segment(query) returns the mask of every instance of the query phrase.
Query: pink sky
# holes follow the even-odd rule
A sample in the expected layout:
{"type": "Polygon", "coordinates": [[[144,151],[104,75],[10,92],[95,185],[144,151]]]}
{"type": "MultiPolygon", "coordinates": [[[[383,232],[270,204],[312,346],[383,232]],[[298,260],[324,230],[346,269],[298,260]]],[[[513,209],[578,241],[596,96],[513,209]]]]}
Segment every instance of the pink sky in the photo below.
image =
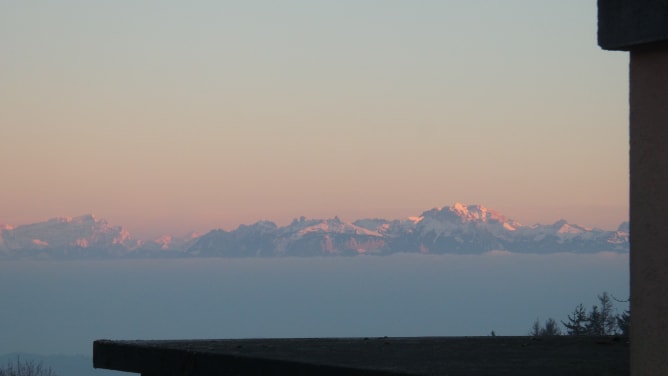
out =
{"type": "Polygon", "coordinates": [[[483,204],[525,224],[552,222],[561,218],[587,226],[614,228],[628,217],[627,55],[599,51],[595,39],[595,2],[572,1],[556,2],[355,2],[317,3],[298,1],[285,3],[187,4],[167,1],[156,7],[134,3],[34,5],[15,0],[0,3],[0,157],[1,161],[0,223],[18,225],[57,217],[92,213],[141,237],[225,228],[267,219],[283,224],[298,216],[355,219],[365,217],[400,218],[457,202],[483,204]]]}

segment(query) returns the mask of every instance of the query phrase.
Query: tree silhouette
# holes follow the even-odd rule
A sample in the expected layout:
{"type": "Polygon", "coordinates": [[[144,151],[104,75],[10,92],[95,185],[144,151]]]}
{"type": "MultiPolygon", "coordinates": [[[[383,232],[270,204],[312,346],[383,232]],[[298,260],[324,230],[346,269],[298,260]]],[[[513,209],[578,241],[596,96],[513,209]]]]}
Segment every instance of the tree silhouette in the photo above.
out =
{"type": "Polygon", "coordinates": [[[529,332],[529,335],[533,337],[537,337],[540,336],[541,331],[541,327],[540,322],[537,318],[532,325],[532,326],[529,332]]]}
{"type": "MultiPolygon", "coordinates": [[[[606,292],[597,296],[600,304],[592,306],[591,312],[587,312],[583,305],[580,303],[568,317],[567,322],[561,321],[561,323],[566,329],[566,334],[576,336],[598,336],[621,335],[628,336],[630,323],[630,312],[628,309],[620,315],[616,314],[613,304],[613,298],[606,292]]],[[[528,334],[532,336],[562,335],[556,320],[549,318],[542,327],[538,318],[533,324],[528,334]]]]}
{"type": "Polygon", "coordinates": [[[589,313],[588,318],[586,325],[586,331],[587,335],[594,336],[600,336],[604,335],[604,327],[601,313],[599,310],[598,306],[594,305],[591,312],[589,313]]]}
{"type": "Polygon", "coordinates": [[[56,374],[50,367],[46,367],[40,362],[37,363],[33,361],[21,360],[18,356],[15,363],[10,361],[5,367],[0,367],[0,376],[57,376],[56,374]]]}
{"type": "Polygon", "coordinates": [[[630,325],[630,310],[626,309],[621,315],[617,316],[617,325],[620,330],[622,335],[624,336],[628,336],[629,335],[630,325]]]}
{"type": "Polygon", "coordinates": [[[557,336],[562,334],[557,322],[552,318],[548,318],[540,332],[541,337],[542,336],[557,336]]]}
{"type": "Polygon", "coordinates": [[[617,330],[617,316],[614,312],[614,308],[612,304],[612,300],[610,296],[607,292],[605,292],[598,296],[600,307],[601,322],[603,329],[603,335],[612,335],[616,334],[617,330]]]}
{"type": "Polygon", "coordinates": [[[593,306],[588,318],[588,322],[586,326],[588,336],[589,335],[596,335],[600,336],[605,335],[614,335],[617,331],[617,322],[616,317],[610,296],[605,292],[598,296],[600,306],[593,306]]]}
{"type": "Polygon", "coordinates": [[[534,337],[545,336],[557,336],[562,334],[557,322],[552,318],[548,318],[545,322],[545,324],[541,327],[540,321],[537,319],[533,324],[529,332],[529,335],[534,337]]]}
{"type": "Polygon", "coordinates": [[[566,328],[568,336],[569,335],[579,336],[587,334],[587,330],[586,326],[588,321],[587,314],[583,304],[579,304],[575,309],[571,315],[568,315],[568,323],[562,321],[562,323],[566,328]]]}

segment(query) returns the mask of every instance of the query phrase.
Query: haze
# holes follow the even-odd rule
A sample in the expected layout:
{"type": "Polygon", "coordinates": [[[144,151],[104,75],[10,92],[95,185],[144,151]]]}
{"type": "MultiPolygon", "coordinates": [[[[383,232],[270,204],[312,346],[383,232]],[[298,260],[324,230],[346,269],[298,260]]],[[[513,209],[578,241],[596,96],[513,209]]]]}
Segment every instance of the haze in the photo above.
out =
{"type": "Polygon", "coordinates": [[[596,44],[596,1],[335,1],[183,2],[85,1],[33,2],[9,0],[0,2],[0,153],[2,180],[0,223],[19,225],[55,217],[93,213],[142,237],[226,228],[266,218],[284,224],[298,216],[352,219],[367,217],[404,218],[430,208],[459,202],[483,204],[526,224],[552,222],[561,218],[587,226],[612,229],[628,217],[627,56],[600,51],[596,44]]]}
{"type": "MultiPolygon", "coordinates": [[[[580,302],[588,309],[597,302],[596,295],[606,291],[621,300],[628,297],[628,254],[602,253],[585,255],[579,254],[523,255],[494,252],[484,255],[411,255],[262,259],[119,260],[54,262],[50,261],[12,261],[0,263],[0,295],[5,303],[0,311],[0,353],[27,352],[42,354],[91,354],[94,339],[180,339],[215,338],[418,336],[487,336],[493,331],[499,335],[526,335],[535,319],[565,320],[580,302]]],[[[629,307],[625,303],[614,303],[619,314],[629,307]]]]}

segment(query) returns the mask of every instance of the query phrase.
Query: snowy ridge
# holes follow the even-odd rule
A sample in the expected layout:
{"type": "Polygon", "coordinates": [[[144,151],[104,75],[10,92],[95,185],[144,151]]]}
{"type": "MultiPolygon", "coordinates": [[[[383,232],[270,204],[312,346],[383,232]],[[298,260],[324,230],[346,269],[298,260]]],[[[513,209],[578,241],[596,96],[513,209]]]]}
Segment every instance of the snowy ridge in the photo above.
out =
{"type": "Polygon", "coordinates": [[[117,246],[128,248],[133,246],[127,231],[120,227],[112,227],[104,220],[95,218],[92,214],[75,217],[65,217],[49,219],[48,221],[11,228],[3,229],[2,234],[3,241],[2,246],[6,251],[23,250],[59,249],[65,251],[74,248],[79,248],[117,246]]]}
{"type": "Polygon", "coordinates": [[[457,202],[452,206],[432,208],[419,215],[400,220],[388,220],[380,218],[357,220],[351,223],[342,221],[337,217],[326,219],[307,219],[303,217],[293,220],[291,224],[281,227],[270,221],[262,221],[249,225],[241,225],[233,231],[213,230],[203,235],[193,234],[183,237],[164,236],[152,241],[134,240],[128,232],[121,227],[110,226],[107,222],[92,215],[56,218],[43,222],[15,227],[5,225],[0,228],[0,254],[4,257],[47,257],[62,258],[105,257],[248,257],[307,256],[373,254],[382,255],[400,252],[441,253],[467,253],[478,254],[493,251],[524,253],[542,253],[565,252],[588,253],[605,251],[629,252],[628,223],[624,223],[615,231],[586,228],[563,220],[547,225],[526,226],[482,205],[466,205],[457,202]]]}
{"type": "Polygon", "coordinates": [[[334,233],[359,235],[376,236],[381,237],[380,233],[355,225],[356,224],[342,222],[338,217],[332,219],[318,220],[313,220],[309,221],[303,220],[300,222],[293,222],[291,229],[297,230],[292,233],[291,238],[295,239],[304,237],[312,233],[334,233]]]}

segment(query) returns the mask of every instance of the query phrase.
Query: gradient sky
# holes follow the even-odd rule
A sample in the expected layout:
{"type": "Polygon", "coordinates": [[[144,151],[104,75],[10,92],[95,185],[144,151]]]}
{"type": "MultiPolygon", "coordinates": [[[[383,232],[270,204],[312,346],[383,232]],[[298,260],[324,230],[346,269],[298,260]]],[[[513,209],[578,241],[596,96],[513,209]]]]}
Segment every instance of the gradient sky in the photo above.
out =
{"type": "Polygon", "coordinates": [[[548,223],[563,218],[589,227],[614,228],[628,217],[628,55],[602,51],[596,45],[596,4],[595,0],[541,1],[219,1],[50,1],[2,0],[0,8],[0,223],[18,225],[57,217],[92,213],[141,237],[225,228],[268,218],[282,225],[301,215],[320,218],[338,215],[345,221],[365,217],[401,218],[455,202],[483,204],[525,224],[548,223]]]}

